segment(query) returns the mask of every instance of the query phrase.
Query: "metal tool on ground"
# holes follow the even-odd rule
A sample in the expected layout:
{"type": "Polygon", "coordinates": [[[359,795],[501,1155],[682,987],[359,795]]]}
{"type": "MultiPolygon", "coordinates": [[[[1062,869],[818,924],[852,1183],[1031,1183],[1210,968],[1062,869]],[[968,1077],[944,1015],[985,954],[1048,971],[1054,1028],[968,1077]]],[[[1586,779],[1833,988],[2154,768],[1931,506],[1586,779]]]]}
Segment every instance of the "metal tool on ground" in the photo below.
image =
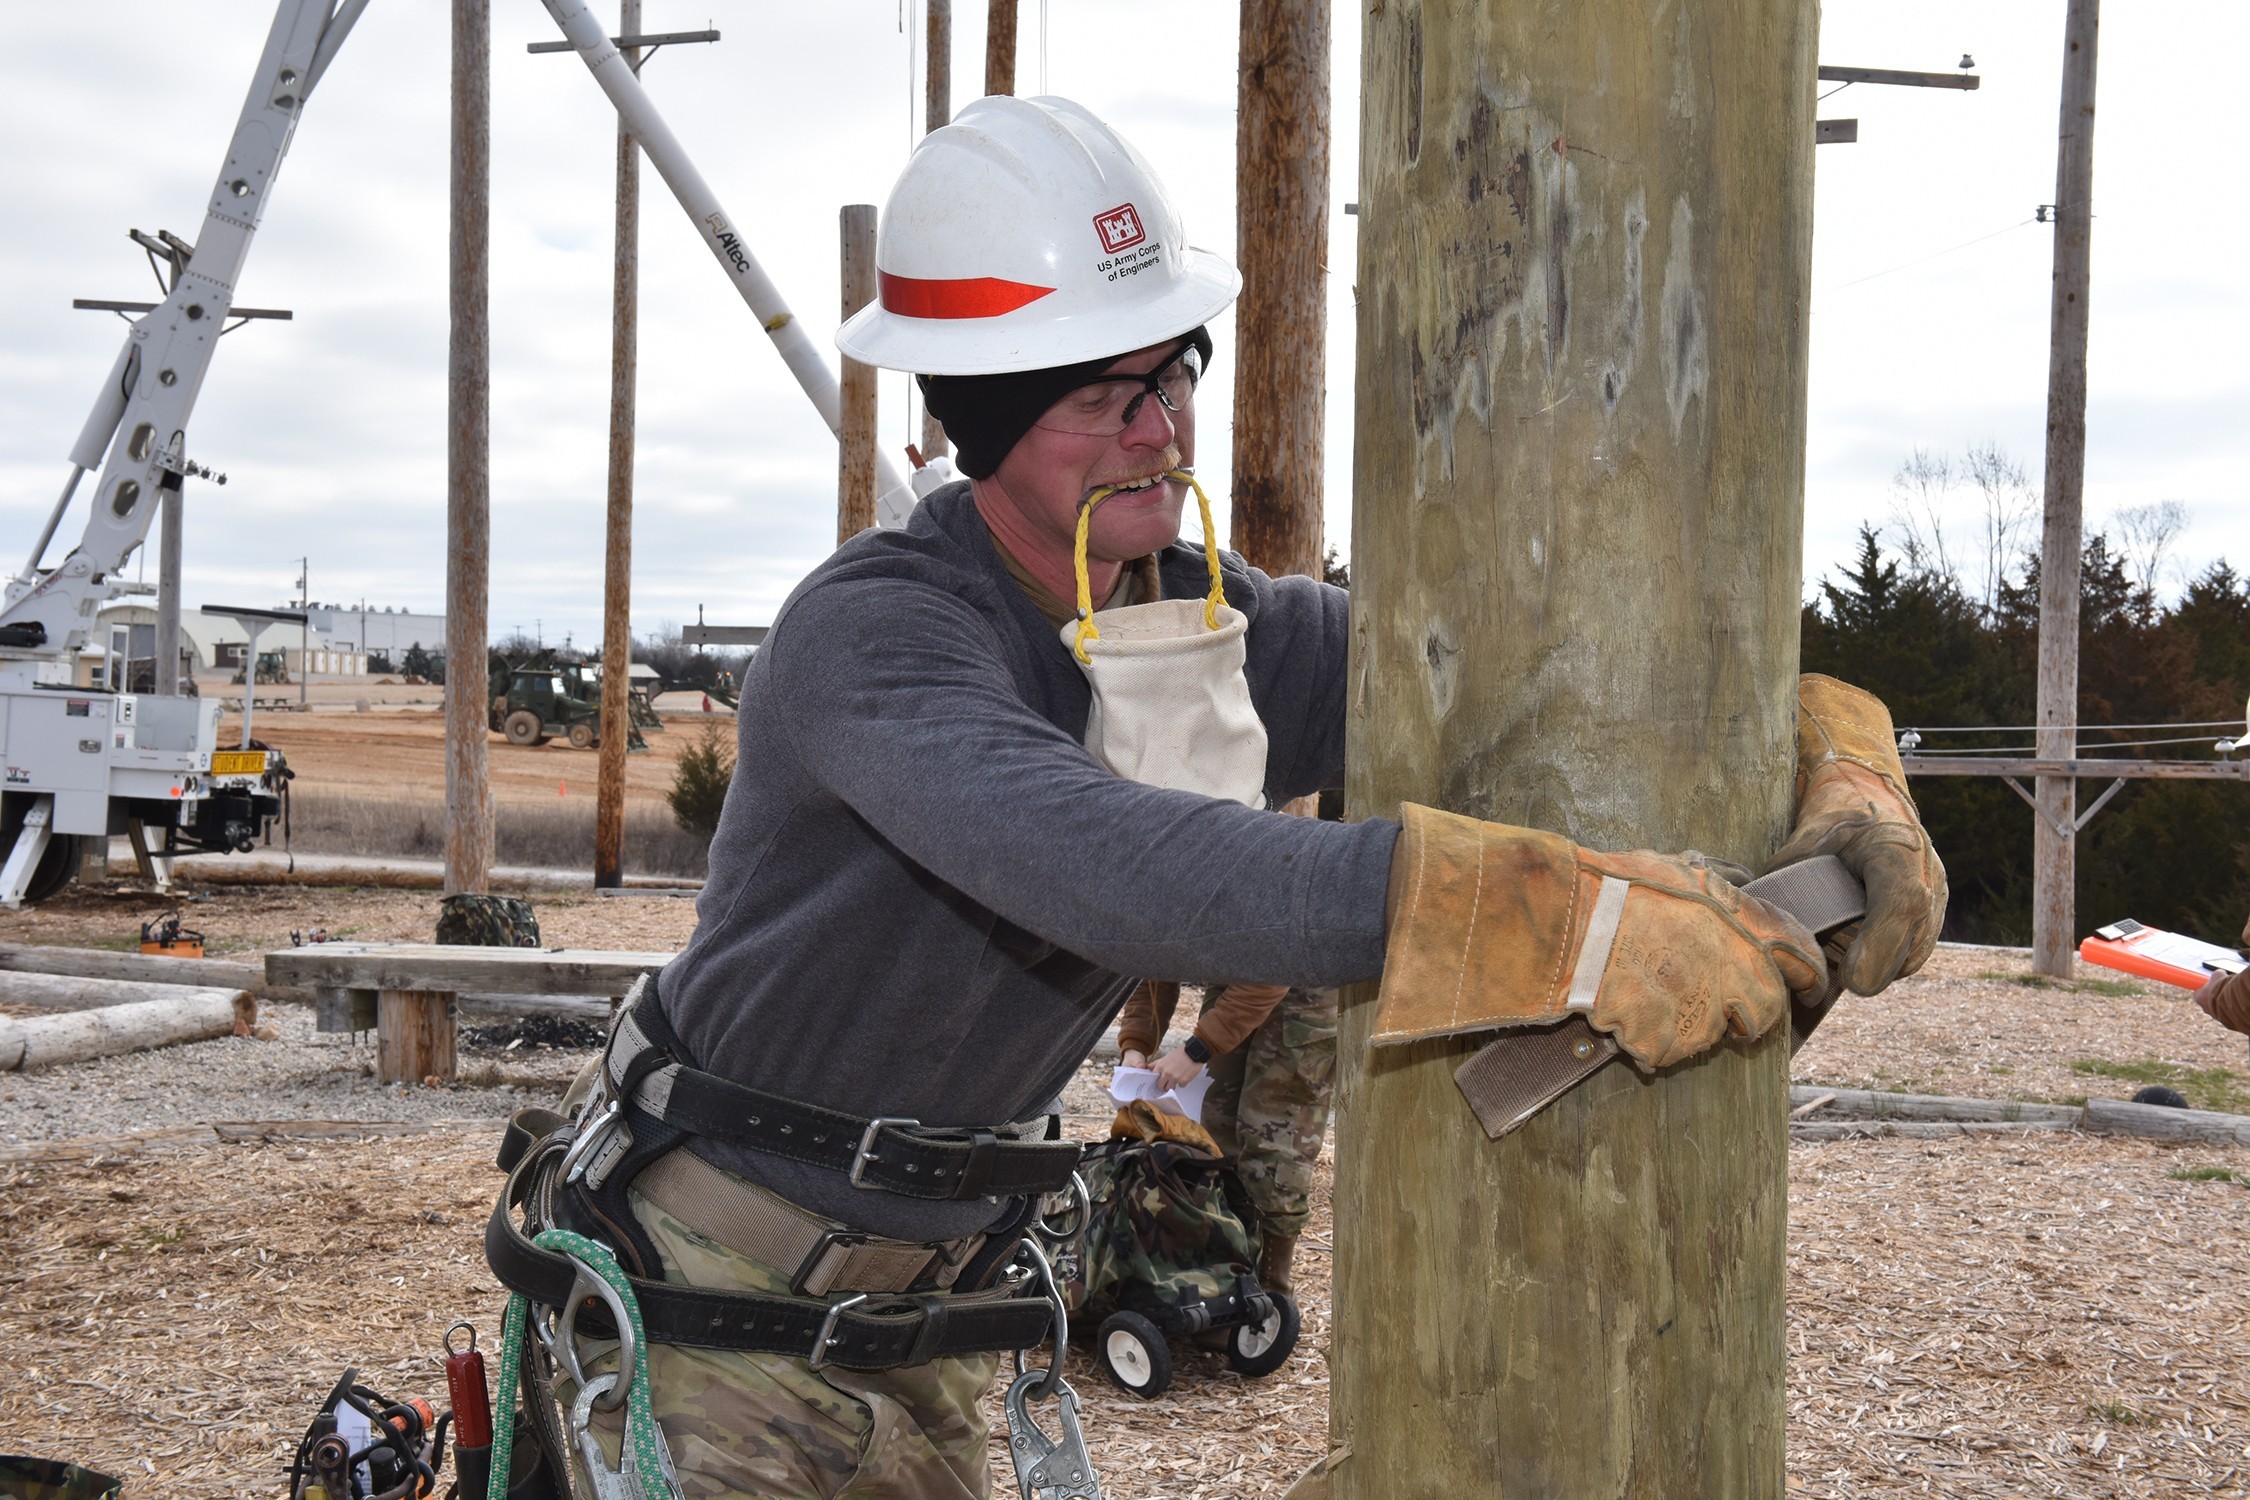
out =
{"type": "Polygon", "coordinates": [[[446,1377],[453,1418],[457,1481],[461,1495],[472,1500],[487,1493],[494,1441],[491,1400],[483,1355],[476,1347],[476,1331],[473,1324],[462,1320],[448,1327],[444,1339],[446,1377]],[[457,1352],[453,1346],[454,1335],[464,1329],[467,1333],[467,1346],[457,1352]]]}
{"type": "Polygon", "coordinates": [[[174,911],[160,918],[140,924],[140,949],[141,954],[182,958],[201,958],[204,954],[204,936],[203,932],[183,927],[181,913],[174,911]]]}
{"type": "Polygon", "coordinates": [[[358,1371],[347,1368],[320,1406],[297,1447],[287,1471],[289,1500],[420,1500],[435,1493],[437,1471],[443,1466],[448,1429],[456,1420],[450,1410],[442,1414],[419,1397],[396,1402],[358,1381],[358,1371]]]}
{"type": "MultiPolygon", "coordinates": [[[[1507,1031],[1482,1048],[1456,1071],[1455,1081],[1489,1137],[1496,1139],[1518,1128],[1553,1101],[1617,1057],[1621,1051],[1616,1041],[1576,1016],[1536,1031],[1507,1031]]],[[[1820,856],[1790,865],[1742,885],[1740,889],[1786,911],[1824,940],[1866,914],[1865,893],[1852,873],[1835,856],[1820,856]]],[[[1792,1050],[1802,1045],[1825,1016],[1827,1006],[1791,1006],[1792,1050]]]]}
{"type": "Polygon", "coordinates": [[[306,103],[365,7],[366,0],[280,0],[194,243],[165,233],[156,239],[174,272],[165,298],[135,320],[69,453],[71,475],[0,609],[0,690],[8,779],[0,794],[0,841],[9,851],[0,871],[0,905],[12,907],[50,895],[70,879],[86,837],[106,837],[118,825],[163,827],[168,850],[179,841],[214,851],[240,850],[279,806],[262,772],[219,768],[217,701],[103,690],[68,691],[71,667],[101,606],[127,586],[126,562],[188,477],[214,477],[183,447],[193,407],[233,308],[236,287],[275,179],[306,103]],[[101,469],[80,541],[58,564],[43,568],[45,553],[85,473],[101,469]]]}

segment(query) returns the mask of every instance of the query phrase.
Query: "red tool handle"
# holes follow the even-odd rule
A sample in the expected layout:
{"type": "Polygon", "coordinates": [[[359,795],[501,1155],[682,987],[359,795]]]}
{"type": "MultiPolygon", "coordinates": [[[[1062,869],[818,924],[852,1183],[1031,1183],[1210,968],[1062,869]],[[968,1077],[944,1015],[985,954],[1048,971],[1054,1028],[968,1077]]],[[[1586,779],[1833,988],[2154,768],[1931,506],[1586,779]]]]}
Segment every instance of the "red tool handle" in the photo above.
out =
{"type": "Polygon", "coordinates": [[[493,1443],[493,1419],[484,1361],[481,1352],[471,1349],[460,1353],[449,1354],[444,1361],[447,1382],[454,1418],[454,1438],[458,1449],[488,1448],[493,1443]]]}

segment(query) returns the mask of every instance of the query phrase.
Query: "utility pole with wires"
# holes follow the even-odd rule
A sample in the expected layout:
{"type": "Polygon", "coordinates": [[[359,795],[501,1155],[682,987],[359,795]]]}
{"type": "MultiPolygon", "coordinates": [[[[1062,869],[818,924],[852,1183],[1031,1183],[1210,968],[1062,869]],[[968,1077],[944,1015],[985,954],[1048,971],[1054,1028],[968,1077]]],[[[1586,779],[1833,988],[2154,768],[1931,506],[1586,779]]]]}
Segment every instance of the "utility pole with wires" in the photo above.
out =
{"type": "Polygon", "coordinates": [[[298,607],[302,614],[300,625],[301,638],[299,671],[300,707],[308,706],[309,679],[311,668],[309,600],[309,557],[301,557],[298,585],[298,607]]]}
{"type": "Polygon", "coordinates": [[[985,95],[1013,95],[1016,91],[1016,68],[1018,7],[1017,0],[989,0],[984,91],[985,95]]]}
{"type": "Polygon", "coordinates": [[[1237,245],[1244,286],[1237,310],[1231,541],[1244,558],[1271,574],[1300,573],[1318,577],[1322,572],[1328,215],[1330,10],[1328,0],[1242,0],[1238,39],[1237,245]]]}
{"type": "MultiPolygon", "coordinates": [[[[2076,758],[2076,733],[2090,274],[2090,204],[2099,0],[2069,0],[2060,105],[2045,473],[2045,510],[2040,579],[2036,754],[2042,762],[2067,762],[2076,758]]],[[[2034,833],[2033,958],[2035,973],[2066,978],[2073,973],[2076,809],[2074,778],[2067,773],[2037,776],[2034,833]]]]}
{"type": "Polygon", "coordinates": [[[489,596],[489,270],[490,28],[489,0],[451,0],[452,40],[450,167],[446,673],[446,814],[444,891],[449,895],[487,892],[494,853],[494,810],[489,782],[488,713],[485,690],[489,596]]]}
{"type": "MultiPolygon", "coordinates": [[[[594,879],[596,888],[616,888],[622,885],[622,852],[627,753],[631,736],[631,643],[630,620],[633,487],[637,410],[637,326],[639,146],[621,115],[617,126],[613,291],[612,389],[605,525],[604,620],[597,770],[594,879]]],[[[718,31],[642,34],[642,0],[621,0],[620,35],[611,39],[634,74],[663,46],[717,41],[718,31]]],[[[572,51],[568,41],[530,44],[530,53],[572,51]]]]}

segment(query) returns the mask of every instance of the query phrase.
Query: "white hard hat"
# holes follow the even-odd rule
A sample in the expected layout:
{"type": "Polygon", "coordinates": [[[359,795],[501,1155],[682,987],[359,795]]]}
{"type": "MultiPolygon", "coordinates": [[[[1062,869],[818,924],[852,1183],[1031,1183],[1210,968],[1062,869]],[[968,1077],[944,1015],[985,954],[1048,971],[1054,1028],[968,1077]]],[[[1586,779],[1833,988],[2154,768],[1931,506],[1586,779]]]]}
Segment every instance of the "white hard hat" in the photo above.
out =
{"type": "Polygon", "coordinates": [[[980,375],[1043,369],[1125,354],[1196,329],[1233,301],[1241,276],[1222,256],[1186,245],[1179,214],[1155,173],[1131,145],[1082,106],[1062,98],[981,98],[921,142],[894,187],[881,218],[877,251],[879,297],[845,323],[835,340],[843,353],[866,364],[928,375],[980,375]]]}

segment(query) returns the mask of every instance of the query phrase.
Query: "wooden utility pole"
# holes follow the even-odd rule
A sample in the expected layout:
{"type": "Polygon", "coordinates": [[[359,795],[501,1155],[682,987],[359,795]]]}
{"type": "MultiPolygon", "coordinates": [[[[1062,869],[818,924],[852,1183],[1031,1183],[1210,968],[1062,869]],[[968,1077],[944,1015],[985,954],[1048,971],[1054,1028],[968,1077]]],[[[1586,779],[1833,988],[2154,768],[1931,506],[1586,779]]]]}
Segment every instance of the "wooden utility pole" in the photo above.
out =
{"type": "MultiPolygon", "coordinates": [[[[620,119],[617,134],[614,246],[612,390],[605,544],[603,671],[597,770],[594,882],[597,888],[621,887],[627,754],[631,733],[631,642],[630,619],[633,489],[637,385],[638,144],[620,119]]],[[[619,34],[629,38],[641,35],[642,0],[623,0],[619,34]]],[[[637,73],[641,50],[635,46],[620,53],[637,73]]]]}
{"type": "MultiPolygon", "coordinates": [[[[1595,848],[1699,849],[1760,867],[1783,838],[1792,810],[1818,5],[1794,0],[1676,9],[1654,26],[1642,0],[1583,0],[1562,26],[1540,8],[1424,0],[1364,11],[1349,776],[1351,816],[1393,815],[1403,800],[1560,832],[1595,848]]],[[[1451,1076],[1489,1035],[1370,1050],[1372,995],[1362,986],[1345,1010],[1339,1106],[1330,1492],[1349,1500],[1401,1495],[1779,1498],[1783,1492],[1787,1029],[1647,1078],[1628,1066],[1607,1068],[1506,1138],[1486,1139],[1451,1076]]]]}
{"type": "Polygon", "coordinates": [[[1330,13],[1328,0],[1242,0],[1239,25],[1237,257],[1245,283],[1237,306],[1231,539],[1237,552],[1269,573],[1321,574],[1324,542],[1323,509],[1326,255],[1328,230],[1330,13]]]}
{"type": "MultiPolygon", "coordinates": [[[[926,97],[925,132],[935,132],[950,122],[951,0],[927,0],[926,51],[926,97]]],[[[922,418],[920,452],[926,462],[948,454],[949,443],[942,423],[925,408],[922,418]]]]}
{"type": "MultiPolygon", "coordinates": [[[[842,421],[839,448],[838,545],[875,524],[877,432],[877,369],[844,356],[840,381],[842,421]]],[[[875,298],[877,282],[876,259],[877,208],[870,204],[845,205],[840,212],[842,317],[847,319],[875,298]]]]}
{"type": "MultiPolygon", "coordinates": [[[[2042,760],[2074,760],[2076,741],[2090,267],[2091,187],[2099,0],[2070,0],[2067,11],[2059,128],[2040,595],[2036,752],[2042,760]]],[[[2075,779],[2045,774],[2037,778],[2034,826],[2033,957],[2037,973],[2066,978],[2074,971],[2075,779]]]]}
{"type": "Polygon", "coordinates": [[[1018,0],[989,0],[984,91],[985,95],[1013,95],[1015,91],[1018,0]]]}
{"type": "Polygon", "coordinates": [[[490,138],[489,0],[452,0],[452,59],[450,205],[447,618],[446,623],[446,784],[445,891],[450,894],[487,891],[494,847],[493,805],[488,781],[487,634],[489,543],[489,434],[488,201],[490,138]]]}

